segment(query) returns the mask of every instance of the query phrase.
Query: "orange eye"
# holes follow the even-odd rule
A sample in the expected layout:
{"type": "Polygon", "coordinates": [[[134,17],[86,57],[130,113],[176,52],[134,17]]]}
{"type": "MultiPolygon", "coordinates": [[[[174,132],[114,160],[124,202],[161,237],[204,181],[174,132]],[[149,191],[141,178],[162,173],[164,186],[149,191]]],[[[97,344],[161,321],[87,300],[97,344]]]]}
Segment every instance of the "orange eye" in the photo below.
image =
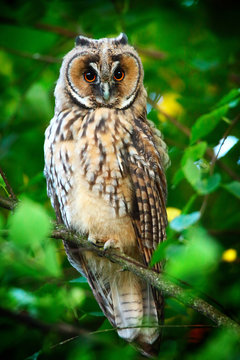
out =
{"type": "Polygon", "coordinates": [[[85,81],[90,82],[94,82],[96,79],[96,75],[93,71],[89,70],[91,71],[88,71],[84,73],[84,77],[85,81]]]}
{"type": "Polygon", "coordinates": [[[114,80],[119,81],[123,80],[124,76],[125,76],[124,71],[118,68],[118,69],[115,70],[114,75],[114,80]]]}

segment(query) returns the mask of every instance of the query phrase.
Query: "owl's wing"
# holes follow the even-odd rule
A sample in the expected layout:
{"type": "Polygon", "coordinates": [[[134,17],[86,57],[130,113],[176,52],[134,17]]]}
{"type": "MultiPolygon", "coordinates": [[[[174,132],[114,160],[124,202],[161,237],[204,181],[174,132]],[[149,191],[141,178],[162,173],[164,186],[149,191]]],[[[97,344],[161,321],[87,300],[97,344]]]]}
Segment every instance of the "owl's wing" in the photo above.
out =
{"type": "MultiPolygon", "coordinates": [[[[145,122],[136,120],[133,135],[133,144],[135,151],[131,150],[131,155],[129,159],[129,168],[134,190],[134,199],[132,219],[135,230],[140,251],[143,255],[143,259],[146,265],[149,264],[153,253],[157,247],[157,245],[165,239],[166,235],[167,216],[166,211],[166,201],[167,191],[166,182],[163,165],[165,161],[164,156],[168,157],[165,153],[166,150],[160,138],[156,143],[156,134],[153,133],[153,129],[145,122]]],[[[154,298],[160,319],[163,315],[162,304],[163,306],[163,299],[160,293],[152,289],[154,298]]],[[[158,263],[153,266],[156,271],[161,272],[162,264],[158,263]]]]}
{"type": "Polygon", "coordinates": [[[103,280],[102,273],[96,270],[92,269],[87,262],[86,258],[82,255],[81,251],[77,245],[69,242],[63,241],[64,245],[68,259],[71,265],[77,270],[85,277],[86,277],[94,295],[101,309],[105,315],[109,320],[113,327],[116,327],[114,312],[113,304],[111,295],[110,286],[109,282],[103,280]]]}
{"type": "MultiPolygon", "coordinates": [[[[68,223],[66,213],[66,197],[67,191],[71,186],[71,167],[70,156],[67,156],[66,148],[64,140],[58,142],[58,148],[54,149],[55,143],[55,137],[58,130],[54,126],[55,122],[59,124],[64,115],[68,116],[70,120],[74,118],[74,114],[68,111],[62,114],[56,121],[52,121],[53,125],[48,127],[45,134],[45,142],[44,146],[45,160],[45,167],[44,172],[47,184],[47,192],[56,214],[57,222],[60,224],[65,224],[68,228],[68,223]],[[61,161],[58,160],[60,156],[61,161]]],[[[114,322],[114,316],[113,307],[109,284],[101,279],[101,274],[96,271],[91,270],[86,261],[86,259],[77,246],[77,245],[69,242],[63,241],[67,256],[71,265],[79,271],[83,276],[87,278],[90,286],[103,312],[109,319],[113,326],[116,326],[114,322]]],[[[66,139],[70,142],[72,141],[71,136],[66,139]]]]}
{"type": "MultiPolygon", "coordinates": [[[[96,270],[92,271],[88,265],[85,258],[81,253],[81,251],[77,245],[68,241],[63,241],[64,247],[69,261],[72,266],[85,277],[86,277],[96,299],[104,314],[109,320],[113,327],[116,327],[114,312],[113,304],[110,289],[110,284],[102,279],[101,273],[98,273],[96,270]]],[[[47,186],[49,196],[51,193],[51,199],[56,215],[58,224],[63,224],[64,222],[62,217],[60,204],[57,196],[54,191],[53,183],[50,175],[46,173],[47,186]]]]}

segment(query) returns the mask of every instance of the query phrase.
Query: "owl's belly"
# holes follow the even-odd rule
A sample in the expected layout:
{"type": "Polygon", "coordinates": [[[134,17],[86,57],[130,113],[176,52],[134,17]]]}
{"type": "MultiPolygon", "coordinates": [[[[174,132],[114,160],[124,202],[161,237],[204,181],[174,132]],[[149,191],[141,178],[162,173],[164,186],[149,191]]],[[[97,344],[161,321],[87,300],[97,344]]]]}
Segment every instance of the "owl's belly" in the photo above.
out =
{"type": "MultiPolygon", "coordinates": [[[[66,211],[67,219],[70,226],[77,231],[83,234],[86,234],[90,237],[104,243],[109,240],[113,240],[120,243],[123,250],[127,250],[127,253],[132,253],[131,248],[136,247],[136,238],[131,219],[128,213],[117,215],[115,210],[110,201],[108,201],[96,191],[89,188],[89,185],[82,175],[76,175],[74,181],[75,184],[69,193],[66,211]]],[[[121,187],[125,187],[123,183],[121,187]]]]}

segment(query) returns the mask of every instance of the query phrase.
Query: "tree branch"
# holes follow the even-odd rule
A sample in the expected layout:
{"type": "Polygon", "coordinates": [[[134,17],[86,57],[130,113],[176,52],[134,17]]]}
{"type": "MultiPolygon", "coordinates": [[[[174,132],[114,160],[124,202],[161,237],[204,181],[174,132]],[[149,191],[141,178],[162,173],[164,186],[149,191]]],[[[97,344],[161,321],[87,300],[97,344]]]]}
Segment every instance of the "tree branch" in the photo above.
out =
{"type": "Polygon", "coordinates": [[[36,328],[44,332],[44,333],[51,332],[59,333],[59,334],[71,336],[87,336],[89,333],[83,329],[66,323],[61,323],[53,324],[42,322],[41,320],[34,318],[31,316],[26,312],[17,312],[1,307],[0,308],[0,316],[10,318],[14,320],[18,321],[28,326],[36,328]]]}
{"type": "Polygon", "coordinates": [[[89,242],[89,241],[82,236],[77,235],[67,230],[63,226],[59,226],[57,230],[53,231],[51,237],[64,240],[78,246],[79,251],[92,251],[98,254],[99,256],[104,257],[119,265],[125,270],[130,271],[153,286],[155,288],[161,291],[166,295],[174,297],[187,306],[197,311],[215,323],[219,326],[230,328],[235,330],[240,336],[240,325],[214,307],[202,299],[194,295],[191,291],[184,289],[170,281],[166,275],[158,273],[151,269],[146,268],[145,266],[128,256],[124,255],[120,255],[112,251],[106,251],[102,248],[97,247],[89,242]]]}
{"type": "Polygon", "coordinates": [[[0,207],[4,208],[8,210],[13,210],[17,204],[17,201],[15,200],[13,200],[9,198],[5,198],[0,196],[0,207]]]}
{"type": "Polygon", "coordinates": [[[4,182],[6,186],[6,188],[10,196],[10,198],[16,201],[17,201],[17,198],[9,182],[8,181],[7,177],[1,167],[0,168],[0,175],[1,175],[4,182]]]}
{"type": "Polygon", "coordinates": [[[57,58],[52,56],[42,55],[38,53],[34,53],[34,54],[23,51],[16,50],[8,47],[0,46],[0,50],[2,50],[8,53],[19,56],[25,58],[31,59],[31,60],[43,62],[48,63],[61,63],[62,61],[62,59],[61,58],[57,58]]]}
{"type": "MultiPolygon", "coordinates": [[[[91,251],[121,266],[122,269],[130,271],[153,286],[155,288],[161,291],[166,295],[171,296],[175,298],[187,306],[197,311],[215,323],[219,326],[230,328],[235,330],[240,336],[240,325],[229,317],[204,300],[194,295],[192,291],[188,289],[184,289],[177,285],[171,280],[164,273],[160,274],[153,270],[148,268],[134,259],[126,255],[122,255],[110,250],[106,252],[103,248],[97,247],[89,242],[85,237],[78,235],[68,230],[62,225],[58,225],[51,235],[51,238],[63,240],[73,244],[78,247],[75,251],[91,251]]],[[[9,199],[0,198],[0,206],[12,210],[16,207],[16,201],[9,199]]]]}

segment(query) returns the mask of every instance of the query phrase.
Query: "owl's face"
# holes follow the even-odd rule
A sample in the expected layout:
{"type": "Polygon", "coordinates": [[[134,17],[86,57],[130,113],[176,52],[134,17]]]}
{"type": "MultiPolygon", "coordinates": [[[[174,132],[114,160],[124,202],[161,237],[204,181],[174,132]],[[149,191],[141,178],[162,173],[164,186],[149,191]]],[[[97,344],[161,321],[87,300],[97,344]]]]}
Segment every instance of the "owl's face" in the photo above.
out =
{"type": "Polygon", "coordinates": [[[126,109],[134,102],[136,98],[143,81],[143,71],[141,61],[138,55],[134,49],[128,45],[126,35],[120,34],[117,38],[94,40],[79,36],[76,40],[76,47],[65,56],[61,70],[61,82],[63,79],[65,89],[75,103],[90,109],[100,107],[105,107],[121,109],[126,109]]]}

